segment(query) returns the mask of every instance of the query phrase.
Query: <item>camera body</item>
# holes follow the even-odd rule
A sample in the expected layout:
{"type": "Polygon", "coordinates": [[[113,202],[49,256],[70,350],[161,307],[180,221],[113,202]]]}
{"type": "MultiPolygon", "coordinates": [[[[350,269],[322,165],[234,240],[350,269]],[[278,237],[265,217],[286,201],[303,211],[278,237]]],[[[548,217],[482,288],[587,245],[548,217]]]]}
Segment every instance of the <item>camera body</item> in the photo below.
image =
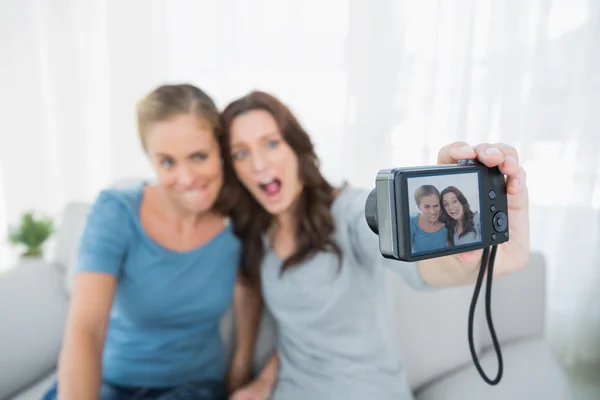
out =
{"type": "Polygon", "coordinates": [[[407,261],[415,261],[465,252],[503,243],[509,240],[507,198],[505,177],[497,167],[490,168],[474,160],[462,160],[455,164],[388,169],[379,171],[374,189],[370,192],[365,205],[365,216],[368,224],[372,231],[379,236],[380,253],[386,258],[407,261]]]}

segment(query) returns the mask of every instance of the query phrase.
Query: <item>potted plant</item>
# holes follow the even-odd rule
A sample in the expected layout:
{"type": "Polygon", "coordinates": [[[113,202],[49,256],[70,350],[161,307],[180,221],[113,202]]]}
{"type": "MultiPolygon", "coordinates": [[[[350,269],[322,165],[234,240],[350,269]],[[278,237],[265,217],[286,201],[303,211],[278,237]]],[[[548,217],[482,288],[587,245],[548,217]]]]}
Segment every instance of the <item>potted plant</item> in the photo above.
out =
{"type": "Polygon", "coordinates": [[[43,258],[43,245],[54,231],[53,220],[36,216],[34,212],[27,212],[22,215],[20,223],[17,227],[11,229],[8,236],[9,242],[16,246],[23,246],[24,250],[21,255],[22,258],[43,258]]]}

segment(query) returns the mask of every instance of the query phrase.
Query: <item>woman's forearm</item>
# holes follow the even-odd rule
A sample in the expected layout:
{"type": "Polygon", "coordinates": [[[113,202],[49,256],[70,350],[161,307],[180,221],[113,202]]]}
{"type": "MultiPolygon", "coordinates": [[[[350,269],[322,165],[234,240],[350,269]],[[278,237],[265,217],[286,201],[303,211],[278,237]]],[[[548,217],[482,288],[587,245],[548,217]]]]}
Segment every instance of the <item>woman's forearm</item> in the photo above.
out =
{"type": "Polygon", "coordinates": [[[64,345],[60,355],[58,377],[58,400],[97,400],[99,397],[99,393],[101,382],[101,364],[102,344],[100,339],[96,338],[92,333],[81,331],[74,331],[66,336],[64,345]]]}
{"type": "Polygon", "coordinates": [[[279,365],[279,360],[277,351],[274,351],[273,355],[269,359],[265,366],[257,377],[257,379],[265,383],[268,387],[272,389],[275,384],[277,380],[279,365]]]}
{"type": "Polygon", "coordinates": [[[428,284],[434,287],[449,287],[470,284],[476,281],[478,274],[481,261],[481,258],[469,261],[461,262],[455,257],[451,256],[422,260],[418,262],[419,273],[424,281],[428,284]]]}
{"type": "MultiPolygon", "coordinates": [[[[476,282],[480,271],[482,259],[483,250],[465,252],[457,256],[448,256],[418,261],[419,272],[423,280],[433,287],[448,287],[466,285],[476,282]]],[[[508,264],[505,254],[498,251],[495,258],[494,267],[493,278],[498,278],[518,269],[526,264],[526,259],[516,262],[511,260],[515,265],[508,264]]]]}
{"type": "Polygon", "coordinates": [[[239,362],[243,361],[251,362],[254,352],[254,348],[258,333],[262,309],[262,299],[259,287],[245,284],[240,282],[236,284],[234,295],[234,308],[236,336],[236,343],[235,356],[239,362]]]}
{"type": "Polygon", "coordinates": [[[258,333],[262,308],[262,299],[259,287],[244,283],[237,282],[234,293],[234,308],[236,340],[235,353],[229,370],[228,383],[228,388],[231,393],[248,382],[250,378],[254,348],[258,333]]]}

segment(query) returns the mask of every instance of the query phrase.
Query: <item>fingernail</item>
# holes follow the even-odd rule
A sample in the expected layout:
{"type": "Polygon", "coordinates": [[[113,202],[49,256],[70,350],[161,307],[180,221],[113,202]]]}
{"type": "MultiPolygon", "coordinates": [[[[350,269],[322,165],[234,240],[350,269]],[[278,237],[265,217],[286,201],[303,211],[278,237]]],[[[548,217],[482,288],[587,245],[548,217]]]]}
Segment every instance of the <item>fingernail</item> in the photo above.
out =
{"type": "Polygon", "coordinates": [[[485,149],[485,154],[488,155],[501,155],[502,153],[496,148],[492,147],[485,149]]]}
{"type": "Polygon", "coordinates": [[[513,180],[512,178],[511,184],[514,186],[518,186],[520,182],[518,178],[514,178],[513,180]]]}
{"type": "Polygon", "coordinates": [[[507,162],[511,163],[515,165],[517,165],[517,160],[514,156],[510,155],[507,155],[505,158],[505,162],[507,162]]]}
{"type": "Polygon", "coordinates": [[[467,153],[466,152],[472,153],[473,152],[474,152],[473,148],[469,146],[463,146],[459,148],[459,151],[467,153]]]}

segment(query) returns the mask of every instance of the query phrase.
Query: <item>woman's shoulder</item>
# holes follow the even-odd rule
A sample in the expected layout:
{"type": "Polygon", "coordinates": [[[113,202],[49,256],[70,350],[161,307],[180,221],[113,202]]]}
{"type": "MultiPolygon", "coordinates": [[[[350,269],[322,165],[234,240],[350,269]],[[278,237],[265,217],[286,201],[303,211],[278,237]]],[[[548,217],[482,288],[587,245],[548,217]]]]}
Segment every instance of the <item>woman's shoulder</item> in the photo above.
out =
{"type": "Polygon", "coordinates": [[[354,187],[346,184],[340,187],[337,191],[331,207],[331,212],[338,234],[345,232],[355,232],[365,230],[369,230],[365,214],[365,205],[370,191],[362,188],[354,187]]]}
{"type": "Polygon", "coordinates": [[[351,214],[355,214],[360,211],[364,213],[366,201],[370,192],[371,191],[363,188],[355,187],[345,184],[337,189],[331,210],[335,217],[339,216],[342,217],[351,214]]]}
{"type": "Polygon", "coordinates": [[[113,220],[119,218],[130,217],[137,218],[139,211],[139,207],[144,189],[143,185],[134,185],[136,186],[120,187],[119,188],[111,187],[101,189],[94,200],[90,210],[90,214],[106,216],[108,220],[113,220]]]}
{"type": "Polygon", "coordinates": [[[116,274],[124,255],[128,251],[132,238],[135,214],[132,204],[135,200],[135,190],[128,188],[117,188],[111,187],[100,190],[90,207],[80,242],[78,267],[79,270],[94,270],[116,274]]]}
{"type": "Polygon", "coordinates": [[[477,228],[479,231],[481,228],[481,214],[479,211],[475,211],[473,216],[473,220],[474,224],[477,228]]]}

